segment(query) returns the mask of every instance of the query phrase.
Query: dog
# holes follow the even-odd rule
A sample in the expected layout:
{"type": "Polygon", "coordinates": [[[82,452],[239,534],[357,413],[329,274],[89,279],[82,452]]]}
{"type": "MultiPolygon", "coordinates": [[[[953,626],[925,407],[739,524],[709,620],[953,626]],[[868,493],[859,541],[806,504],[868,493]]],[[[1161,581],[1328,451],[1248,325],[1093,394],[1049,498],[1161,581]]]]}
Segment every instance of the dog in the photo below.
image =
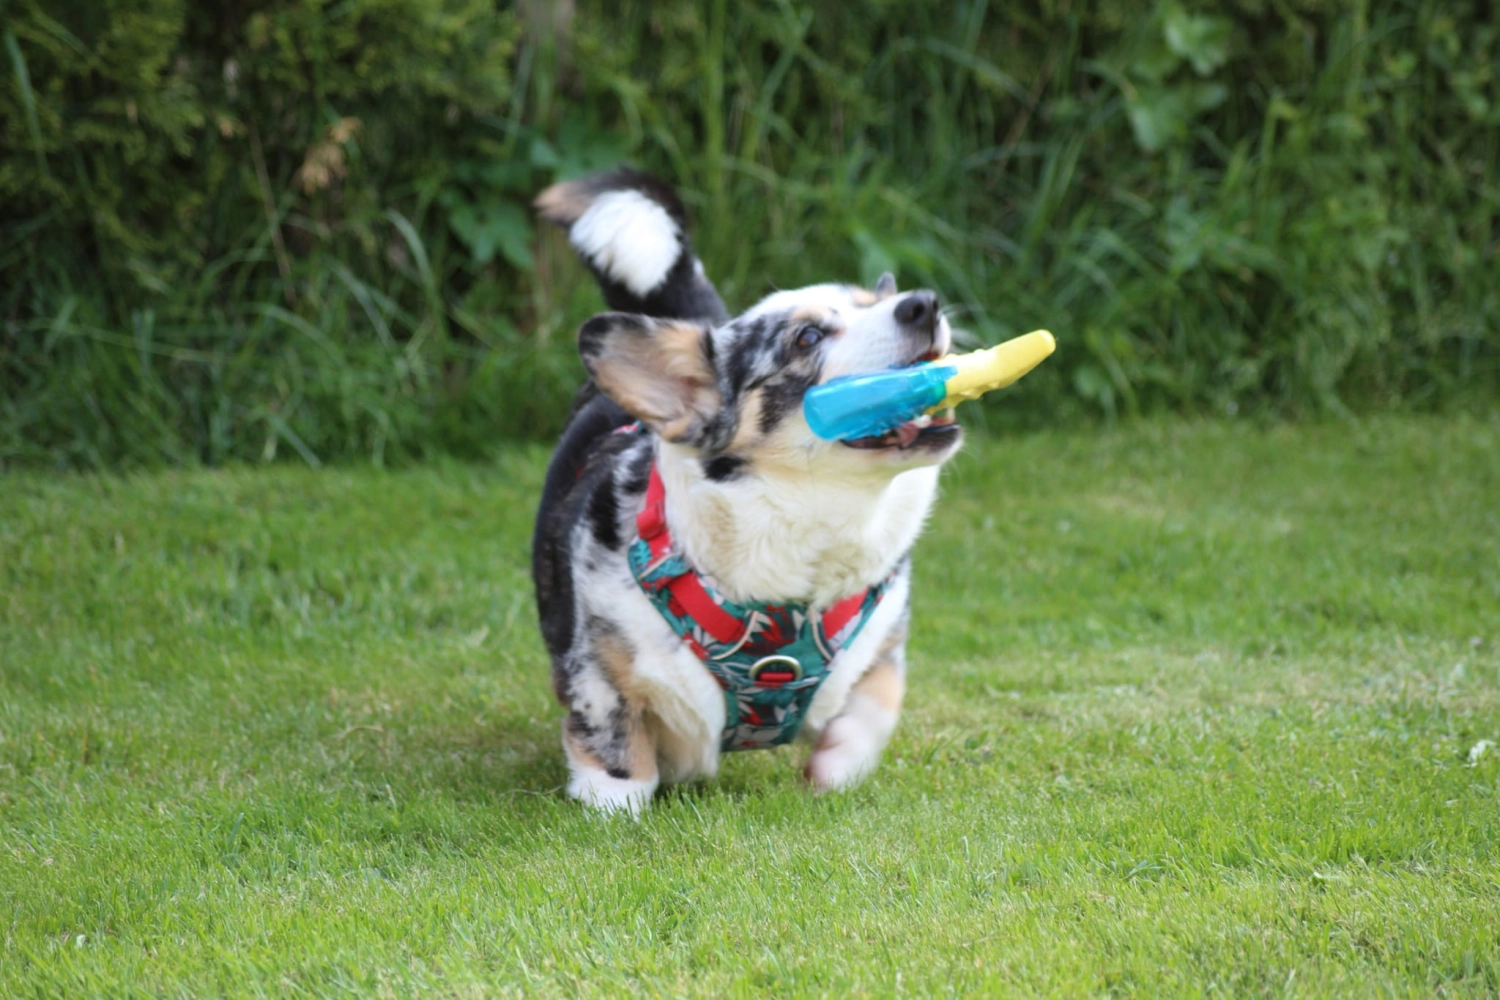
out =
{"type": "Polygon", "coordinates": [[[830,442],[814,436],[801,412],[805,392],[833,378],[932,360],[949,352],[953,334],[933,291],[899,292],[889,273],[872,290],[838,282],[773,293],[733,318],[690,247],[685,209],[669,186],[648,174],[618,170],[553,185],[535,199],[540,217],[561,226],[613,311],[592,317],[578,330],[578,347],[587,375],[547,471],[533,538],[533,573],[541,630],[550,655],[555,693],[567,713],[561,728],[571,796],[599,810],[640,815],[659,785],[713,777],[722,752],[778,745],[800,736],[812,744],[803,775],[816,792],[849,788],[871,774],[895,728],[904,694],[913,548],[935,501],[940,466],[960,450],[963,434],[951,413],[919,418],[879,437],[830,442]]]}

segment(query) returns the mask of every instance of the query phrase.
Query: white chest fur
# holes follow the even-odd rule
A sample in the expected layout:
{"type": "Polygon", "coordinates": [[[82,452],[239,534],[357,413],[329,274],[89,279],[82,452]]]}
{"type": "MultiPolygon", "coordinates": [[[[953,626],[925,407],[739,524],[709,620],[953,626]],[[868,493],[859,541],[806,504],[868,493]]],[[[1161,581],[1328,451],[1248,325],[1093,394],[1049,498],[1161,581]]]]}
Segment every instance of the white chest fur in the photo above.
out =
{"type": "Polygon", "coordinates": [[[791,470],[758,471],[723,483],[705,477],[696,461],[671,445],[662,445],[657,457],[667,494],[667,525],[693,565],[710,576],[730,599],[804,601],[824,607],[885,577],[912,547],[921,531],[936,496],[939,470],[935,467],[913,469],[892,478],[802,476],[791,470]]]}

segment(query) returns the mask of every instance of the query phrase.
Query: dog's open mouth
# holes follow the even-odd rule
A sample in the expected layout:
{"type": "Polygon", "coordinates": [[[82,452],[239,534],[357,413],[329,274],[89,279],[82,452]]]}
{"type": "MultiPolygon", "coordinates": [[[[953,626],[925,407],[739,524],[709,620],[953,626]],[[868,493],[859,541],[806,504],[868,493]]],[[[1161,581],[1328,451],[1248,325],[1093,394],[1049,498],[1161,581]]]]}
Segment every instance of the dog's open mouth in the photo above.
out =
{"type": "MultiPolygon", "coordinates": [[[[865,450],[929,448],[941,448],[949,445],[960,432],[953,409],[947,408],[936,414],[924,414],[880,435],[844,440],[843,444],[853,448],[865,450]]],[[[937,351],[929,351],[912,360],[908,366],[937,360],[940,356],[937,351]]]]}
{"type": "Polygon", "coordinates": [[[847,440],[841,443],[853,448],[869,450],[888,449],[936,448],[949,444],[960,430],[952,410],[948,409],[934,415],[925,414],[880,435],[847,440]]]}

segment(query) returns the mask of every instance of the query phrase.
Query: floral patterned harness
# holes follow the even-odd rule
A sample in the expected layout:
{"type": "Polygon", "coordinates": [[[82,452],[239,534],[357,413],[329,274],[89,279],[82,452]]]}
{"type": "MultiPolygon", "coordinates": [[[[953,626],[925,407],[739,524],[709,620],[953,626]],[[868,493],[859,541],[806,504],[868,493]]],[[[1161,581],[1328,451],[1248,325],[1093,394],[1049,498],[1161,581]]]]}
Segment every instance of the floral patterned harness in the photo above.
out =
{"type": "Polygon", "coordinates": [[[633,577],[670,626],[714,676],[726,695],[726,722],[720,747],[724,751],[759,749],[787,743],[797,735],[806,712],[835,655],[851,643],[872,615],[891,583],[890,577],[819,612],[804,604],[738,604],[721,595],[675,551],[665,518],[665,490],[658,470],[653,463],[644,508],[637,517],[637,537],[629,547],[628,558],[633,577]]]}

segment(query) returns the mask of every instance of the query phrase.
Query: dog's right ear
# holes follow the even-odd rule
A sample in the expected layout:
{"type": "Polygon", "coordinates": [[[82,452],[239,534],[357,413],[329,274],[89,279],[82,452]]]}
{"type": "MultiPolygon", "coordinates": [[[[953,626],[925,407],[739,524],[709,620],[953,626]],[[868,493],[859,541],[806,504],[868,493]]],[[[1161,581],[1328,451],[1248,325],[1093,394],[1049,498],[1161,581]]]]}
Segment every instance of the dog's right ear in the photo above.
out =
{"type": "Polygon", "coordinates": [[[659,319],[627,313],[604,313],[589,320],[579,329],[578,342],[583,363],[603,393],[632,415],[646,423],[665,440],[683,444],[710,445],[711,431],[723,401],[713,363],[710,327],[689,321],[659,319]]]}

